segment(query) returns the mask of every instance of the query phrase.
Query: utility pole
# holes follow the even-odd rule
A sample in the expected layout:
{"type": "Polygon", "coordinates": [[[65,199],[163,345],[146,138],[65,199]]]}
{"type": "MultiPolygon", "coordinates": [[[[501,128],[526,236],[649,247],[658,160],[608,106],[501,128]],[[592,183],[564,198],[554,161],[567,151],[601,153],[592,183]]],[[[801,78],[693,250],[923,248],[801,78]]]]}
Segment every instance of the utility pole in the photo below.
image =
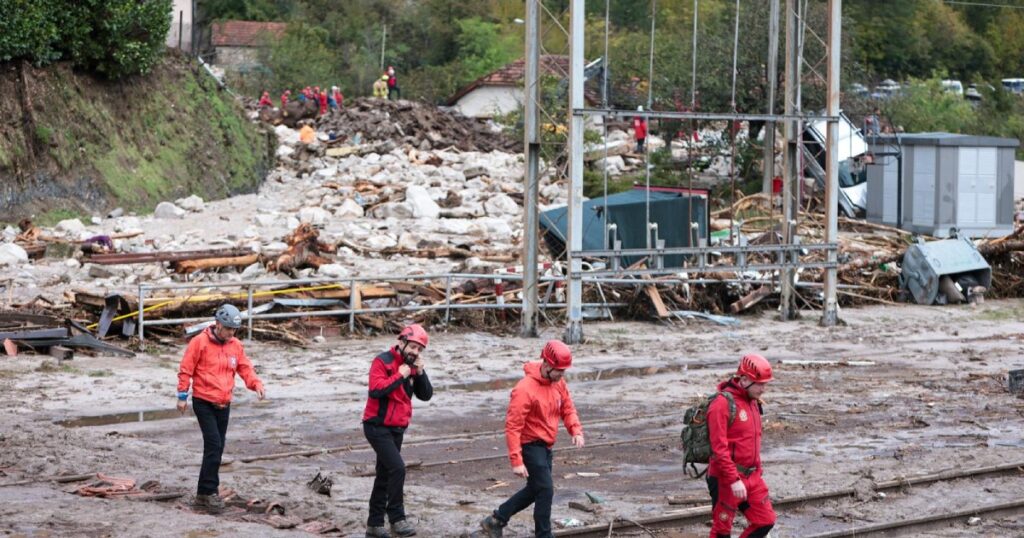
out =
{"type": "MultiPolygon", "coordinates": [[[[827,132],[826,190],[825,195],[826,213],[825,242],[834,244],[838,242],[838,122],[840,94],[839,88],[840,76],[841,22],[842,0],[829,0],[827,88],[828,93],[827,114],[830,118],[827,122],[827,132]]],[[[824,285],[825,303],[820,325],[833,326],[838,323],[837,282],[837,268],[833,266],[826,269],[824,285]]],[[[829,249],[827,261],[834,264],[838,262],[837,249],[829,249]]]]}
{"type": "MultiPolygon", "coordinates": [[[[796,216],[799,210],[800,183],[803,177],[800,168],[801,127],[799,120],[789,119],[784,122],[783,201],[783,244],[790,245],[794,243],[796,234],[796,216]]],[[[799,26],[800,22],[796,0],[786,0],[785,5],[786,20],[784,82],[785,115],[796,115],[801,113],[801,98],[800,85],[802,69],[802,48],[799,42],[800,36],[799,26]]],[[[780,316],[782,320],[793,320],[798,314],[793,293],[795,285],[795,270],[785,268],[781,273],[781,309],[780,316]]]]}
{"type": "Polygon", "coordinates": [[[584,108],[583,90],[584,76],[584,0],[571,0],[570,9],[570,63],[569,78],[570,82],[568,119],[569,123],[568,147],[569,151],[569,187],[567,259],[569,266],[567,289],[567,325],[563,339],[568,344],[580,343],[583,339],[582,314],[582,261],[580,257],[583,241],[582,207],[583,197],[583,155],[584,119],[582,115],[576,115],[575,111],[584,108]]]}
{"type": "Polygon", "coordinates": [[[524,120],[525,178],[523,253],[524,266],[523,279],[523,302],[521,334],[525,337],[537,337],[538,299],[538,196],[540,149],[539,123],[540,83],[539,85],[540,37],[538,0],[526,0],[525,65],[525,116],[524,120]]]}
{"type": "MultiPolygon", "coordinates": [[[[774,115],[774,104],[777,86],[777,61],[779,46],[779,0],[769,0],[769,39],[766,77],[768,86],[768,92],[767,115],[774,115]]],[[[764,146],[763,151],[763,192],[771,201],[773,193],[772,189],[775,172],[775,158],[774,154],[776,122],[770,121],[765,123],[763,141],[764,146]]]]}
{"type": "Polygon", "coordinates": [[[383,26],[381,51],[380,66],[381,71],[385,70],[384,69],[386,42],[387,29],[386,22],[383,26]]]}

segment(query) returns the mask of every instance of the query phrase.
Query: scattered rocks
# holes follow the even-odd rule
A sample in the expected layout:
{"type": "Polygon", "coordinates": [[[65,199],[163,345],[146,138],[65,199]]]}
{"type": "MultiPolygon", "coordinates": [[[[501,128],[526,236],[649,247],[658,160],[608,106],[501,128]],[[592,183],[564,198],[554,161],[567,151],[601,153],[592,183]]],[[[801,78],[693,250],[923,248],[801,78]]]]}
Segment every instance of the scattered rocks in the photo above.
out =
{"type": "Polygon", "coordinates": [[[200,197],[196,195],[192,195],[188,197],[176,200],[174,204],[182,209],[193,212],[199,212],[203,210],[205,206],[204,200],[200,197]]]}
{"type": "Polygon", "coordinates": [[[406,189],[406,203],[409,204],[413,218],[428,218],[435,219],[439,217],[440,213],[440,207],[431,197],[427,190],[421,186],[411,185],[406,189]]]}
{"type": "Polygon", "coordinates": [[[55,226],[55,230],[69,236],[76,236],[85,230],[85,226],[78,218],[62,220],[55,226]]]}
{"type": "Polygon", "coordinates": [[[13,243],[0,244],[0,266],[15,266],[28,261],[28,254],[23,248],[13,243]]]}

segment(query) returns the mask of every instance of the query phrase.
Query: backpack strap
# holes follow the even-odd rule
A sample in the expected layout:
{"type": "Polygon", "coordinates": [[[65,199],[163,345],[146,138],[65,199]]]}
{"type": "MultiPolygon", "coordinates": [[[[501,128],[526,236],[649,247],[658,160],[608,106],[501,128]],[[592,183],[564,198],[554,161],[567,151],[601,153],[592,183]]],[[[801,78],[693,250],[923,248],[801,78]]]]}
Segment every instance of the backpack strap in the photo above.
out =
{"type": "Polygon", "coordinates": [[[728,424],[730,427],[734,423],[736,416],[737,410],[734,398],[731,392],[724,391],[717,393],[724,396],[728,402],[729,408],[729,415],[728,424]]]}

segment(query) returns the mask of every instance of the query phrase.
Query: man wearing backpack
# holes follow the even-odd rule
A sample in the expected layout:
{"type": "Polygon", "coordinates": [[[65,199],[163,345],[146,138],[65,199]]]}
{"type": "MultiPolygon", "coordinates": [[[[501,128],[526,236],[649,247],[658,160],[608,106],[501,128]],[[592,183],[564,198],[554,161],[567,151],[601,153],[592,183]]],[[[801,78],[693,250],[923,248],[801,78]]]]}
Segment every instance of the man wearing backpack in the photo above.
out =
{"type": "Polygon", "coordinates": [[[732,378],[718,385],[717,389],[724,397],[714,397],[708,408],[707,420],[711,449],[707,479],[713,507],[713,520],[710,538],[727,538],[731,536],[732,524],[737,510],[743,513],[749,523],[739,538],[765,538],[774,526],[776,515],[772,507],[767,486],[763,479],[760,454],[762,430],[760,398],[766,389],[766,384],[773,379],[771,365],[762,355],[748,354],[742,358],[736,373],[732,378]]]}

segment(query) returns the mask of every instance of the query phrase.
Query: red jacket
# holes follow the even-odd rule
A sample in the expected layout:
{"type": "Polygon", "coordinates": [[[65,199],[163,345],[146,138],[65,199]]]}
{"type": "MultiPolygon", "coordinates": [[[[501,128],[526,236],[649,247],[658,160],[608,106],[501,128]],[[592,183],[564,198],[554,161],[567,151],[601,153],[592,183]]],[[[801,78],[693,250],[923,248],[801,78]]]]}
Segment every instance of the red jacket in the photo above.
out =
{"type": "Polygon", "coordinates": [[[333,97],[338,108],[342,108],[343,106],[344,97],[342,93],[340,91],[336,91],[334,92],[333,93],[333,97]]]}
{"type": "Polygon", "coordinates": [[[635,133],[635,139],[640,140],[646,138],[647,134],[647,123],[643,118],[636,117],[633,121],[633,126],[635,133]]]}
{"type": "Polygon", "coordinates": [[[408,427],[412,414],[412,394],[422,401],[427,401],[431,399],[433,391],[430,381],[425,371],[420,372],[417,368],[411,366],[412,374],[404,379],[398,370],[403,361],[397,345],[390,350],[383,352],[374,358],[371,364],[369,375],[369,393],[362,420],[365,423],[394,427],[408,427]]]}
{"type": "Polygon", "coordinates": [[[559,417],[572,437],[582,433],[582,427],[564,378],[555,384],[541,376],[541,361],[527,362],[524,366],[525,377],[519,381],[512,391],[506,418],[506,440],[511,466],[523,465],[521,445],[536,441],[543,441],[549,447],[553,446],[557,436],[559,417]]]}
{"type": "Polygon", "coordinates": [[[325,114],[327,109],[328,103],[328,97],[326,92],[318,94],[318,99],[320,110],[320,114],[325,114]]]}
{"type": "Polygon", "coordinates": [[[251,362],[245,354],[241,343],[236,337],[222,343],[213,336],[213,328],[209,327],[191,340],[180,363],[177,389],[180,393],[187,391],[191,380],[193,396],[218,405],[225,405],[230,403],[235,382],[235,373],[241,376],[247,388],[256,391],[263,386],[255,372],[251,362]]]}
{"type": "Polygon", "coordinates": [[[709,463],[708,472],[709,476],[718,478],[726,485],[730,485],[738,480],[741,474],[737,469],[737,464],[754,471],[750,474],[758,474],[762,471],[760,455],[762,432],[761,407],[758,402],[750,400],[746,391],[731,381],[722,382],[718,387],[719,392],[729,392],[733,395],[736,408],[736,413],[731,427],[729,423],[729,407],[728,400],[722,396],[715,398],[709,406],[707,419],[712,452],[709,463]]]}

